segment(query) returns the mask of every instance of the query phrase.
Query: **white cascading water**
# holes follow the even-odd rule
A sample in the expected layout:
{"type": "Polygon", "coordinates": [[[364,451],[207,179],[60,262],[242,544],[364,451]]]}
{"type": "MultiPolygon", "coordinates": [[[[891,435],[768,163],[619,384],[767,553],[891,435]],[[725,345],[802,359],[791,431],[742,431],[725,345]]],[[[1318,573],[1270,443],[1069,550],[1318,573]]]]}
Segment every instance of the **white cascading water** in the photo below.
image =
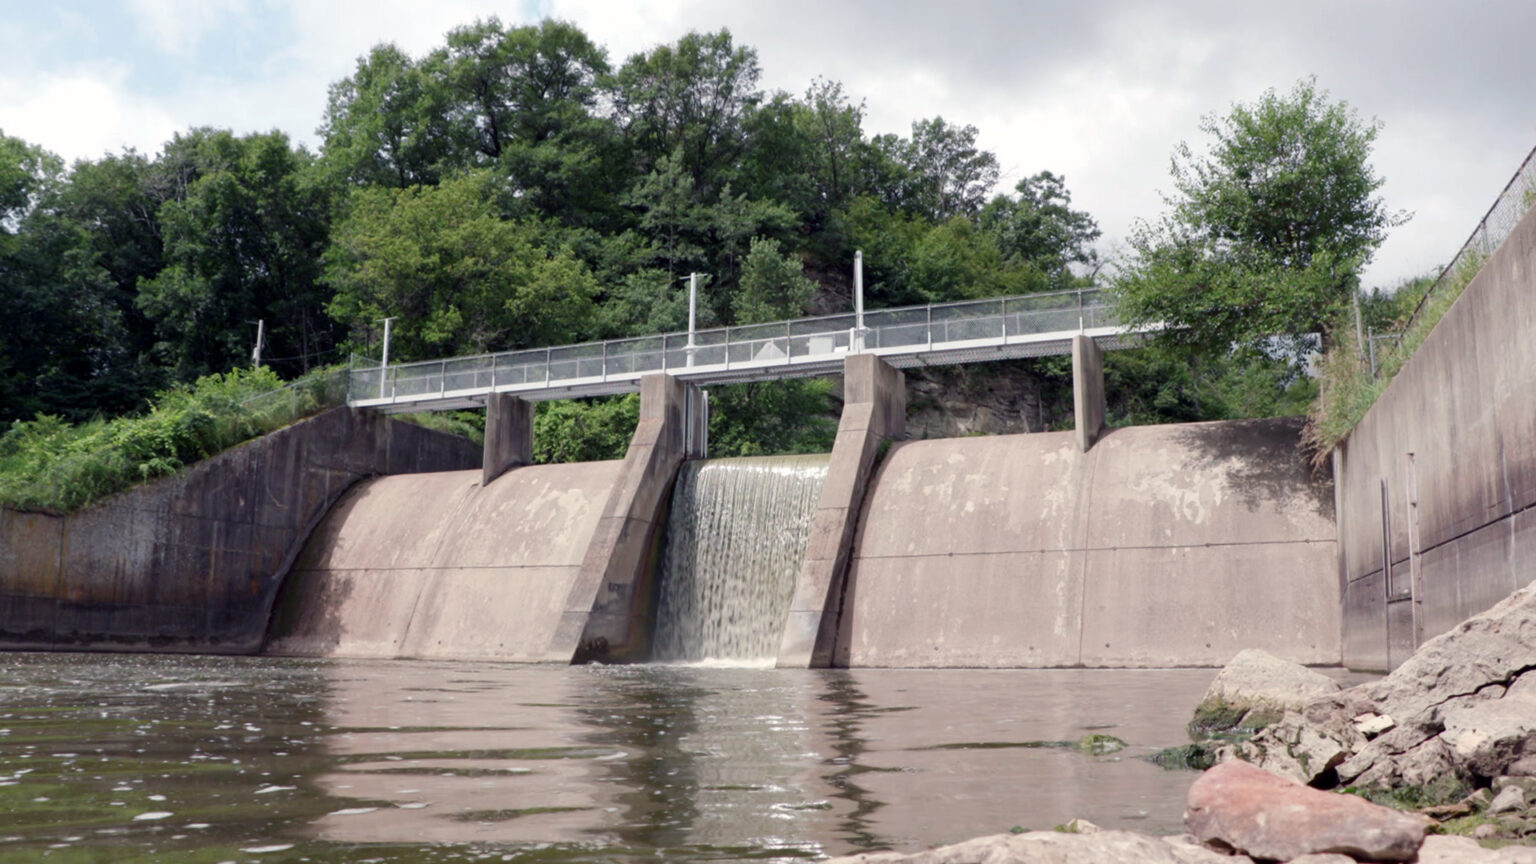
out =
{"type": "Polygon", "coordinates": [[[812,519],[827,472],[829,455],[719,459],[685,463],[680,470],[673,494],[662,563],[653,658],[663,662],[726,661],[736,663],[762,663],[776,656],[807,543],[812,519]]]}

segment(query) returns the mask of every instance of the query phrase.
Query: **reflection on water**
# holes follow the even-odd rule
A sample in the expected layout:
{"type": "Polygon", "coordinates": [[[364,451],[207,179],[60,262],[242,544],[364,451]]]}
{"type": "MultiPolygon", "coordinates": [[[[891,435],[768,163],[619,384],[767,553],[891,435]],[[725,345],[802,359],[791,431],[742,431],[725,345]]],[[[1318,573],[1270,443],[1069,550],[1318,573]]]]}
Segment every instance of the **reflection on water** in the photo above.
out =
{"type": "Polygon", "coordinates": [[[1164,772],[1141,758],[1183,738],[1183,723],[1212,675],[1208,670],[1144,671],[792,670],[673,667],[537,667],[475,663],[37,654],[0,657],[0,861],[489,861],[797,860],[873,848],[917,849],[1018,826],[1042,829],[1080,815],[1107,826],[1167,833],[1177,830],[1190,773],[1164,772]],[[1107,758],[1028,745],[1078,738],[1093,729],[1126,739],[1130,748],[1107,758]]]}

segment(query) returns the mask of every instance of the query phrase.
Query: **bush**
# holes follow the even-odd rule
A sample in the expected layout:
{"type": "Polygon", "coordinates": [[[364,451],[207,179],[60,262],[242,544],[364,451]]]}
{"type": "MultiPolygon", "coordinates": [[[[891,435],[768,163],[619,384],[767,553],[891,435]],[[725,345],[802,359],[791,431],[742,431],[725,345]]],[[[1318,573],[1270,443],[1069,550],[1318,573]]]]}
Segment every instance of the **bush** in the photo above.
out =
{"type": "Polygon", "coordinates": [[[342,366],[320,370],[287,385],[266,367],[206,376],[190,386],[179,385],[158,393],[146,415],[71,425],[56,417],[43,414],[30,421],[16,421],[0,438],[0,506],[44,512],[69,512],[140,482],[174,473],[189,464],[345,401],[346,371],[342,366]]]}

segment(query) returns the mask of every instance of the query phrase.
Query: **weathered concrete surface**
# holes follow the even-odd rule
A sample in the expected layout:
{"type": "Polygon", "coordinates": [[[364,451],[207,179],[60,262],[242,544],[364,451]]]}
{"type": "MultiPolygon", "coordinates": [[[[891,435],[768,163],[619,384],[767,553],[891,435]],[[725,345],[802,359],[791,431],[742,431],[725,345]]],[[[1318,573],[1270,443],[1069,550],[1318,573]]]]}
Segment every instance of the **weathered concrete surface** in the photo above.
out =
{"type": "Polygon", "coordinates": [[[834,651],[844,609],[843,598],[849,557],[868,480],[883,443],[904,436],[905,410],[904,375],[873,355],[859,355],[845,359],[844,406],[823,489],[812,521],[809,541],[789,612],[776,665],[783,667],[827,667],[837,661],[834,651]]]}
{"type": "Polygon", "coordinates": [[[315,532],[293,570],[274,618],[267,653],[312,656],[543,660],[622,462],[598,462],[520,467],[483,486],[474,470],[379,478],[358,485],[335,508],[315,532]]]}
{"type": "Polygon", "coordinates": [[[637,662],[648,657],[655,602],[655,560],[666,521],[666,511],[672,484],[689,447],[690,400],[702,404],[694,387],[662,373],[642,378],[640,421],[611,489],[577,575],[566,598],[559,626],[551,638],[544,658],[558,662],[637,662]]]}
{"type": "Polygon", "coordinates": [[[470,442],[403,422],[335,409],[199,462],[179,474],[137,487],[64,517],[0,511],[0,648],[148,650],[248,653],[260,647],[280,579],[313,527],[337,498],[360,478],[380,474],[467,468],[478,463],[480,452],[470,442]]]}
{"type": "Polygon", "coordinates": [[[871,485],[849,577],[847,663],[856,666],[1220,666],[1243,648],[1261,648],[1297,663],[1338,663],[1340,620],[1330,487],[1312,475],[1298,449],[1299,419],[1284,419],[1114,429],[1084,454],[1072,432],[911,442],[893,445],[871,485]]]}
{"type": "Polygon", "coordinates": [[[534,404],[507,393],[493,393],[487,397],[481,484],[486,486],[506,471],[519,465],[532,464],[534,411],[534,404]]]}
{"type": "Polygon", "coordinates": [[[1536,577],[1536,436],[1536,255],[1536,215],[1527,214],[1335,453],[1339,499],[1340,568],[1346,584],[1344,662],[1354,668],[1379,670],[1397,666],[1421,643],[1496,602],[1536,577]],[[1418,616],[1410,600],[1415,565],[1420,575],[1418,616]]]}
{"type": "Polygon", "coordinates": [[[1103,352],[1091,338],[1079,335],[1072,338],[1073,381],[1075,430],[1079,447],[1082,452],[1087,452],[1103,433],[1107,411],[1107,405],[1104,381],[1103,352]]]}

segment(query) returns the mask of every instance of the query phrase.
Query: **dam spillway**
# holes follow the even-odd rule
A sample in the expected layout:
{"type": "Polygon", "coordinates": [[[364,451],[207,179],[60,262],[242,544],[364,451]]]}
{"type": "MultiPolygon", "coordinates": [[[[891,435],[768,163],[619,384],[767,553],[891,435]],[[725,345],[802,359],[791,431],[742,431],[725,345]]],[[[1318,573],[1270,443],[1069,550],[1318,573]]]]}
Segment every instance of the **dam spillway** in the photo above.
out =
{"type": "Polygon", "coordinates": [[[661,566],[653,659],[666,662],[715,660],[771,663],[780,647],[785,621],[807,545],[812,517],[826,477],[829,457],[825,455],[707,460],[683,464],[674,488],[661,566]]]}
{"type": "Polygon", "coordinates": [[[269,634],[266,653],[307,656],[452,658],[539,661],[550,659],[546,652],[619,467],[616,461],[521,467],[484,486],[478,470],[377,477],[360,483],[347,493],[310,537],[286,581],[269,634]]]}

